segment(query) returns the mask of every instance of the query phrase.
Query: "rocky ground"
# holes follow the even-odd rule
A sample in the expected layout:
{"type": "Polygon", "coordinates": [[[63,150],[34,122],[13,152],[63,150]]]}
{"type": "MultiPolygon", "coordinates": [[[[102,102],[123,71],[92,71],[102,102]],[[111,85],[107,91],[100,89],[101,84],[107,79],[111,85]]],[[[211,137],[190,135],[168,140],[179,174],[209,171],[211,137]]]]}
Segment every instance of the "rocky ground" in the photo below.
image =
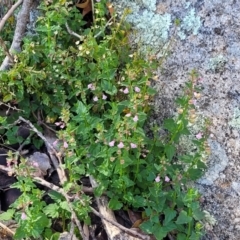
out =
{"type": "MultiPolygon", "coordinates": [[[[174,112],[169,111],[170,107],[174,111],[174,98],[181,93],[183,84],[188,78],[188,72],[194,68],[200,73],[201,83],[203,88],[201,100],[198,103],[199,119],[202,116],[208,117],[211,121],[211,137],[209,141],[212,152],[208,160],[208,169],[204,177],[197,182],[196,184],[203,196],[203,201],[202,206],[206,210],[217,220],[216,224],[207,226],[207,233],[203,240],[235,240],[240,239],[240,152],[240,49],[240,2],[235,0],[224,1],[220,0],[192,0],[187,3],[185,0],[151,1],[156,3],[156,8],[146,10],[151,11],[155,14],[171,14],[172,21],[177,18],[183,19],[187,12],[194,8],[195,14],[195,23],[189,20],[193,27],[189,26],[184,29],[185,38],[172,26],[170,29],[170,38],[174,39],[170,48],[171,53],[158,73],[158,80],[155,87],[159,91],[155,101],[155,114],[161,122],[163,115],[170,115],[174,112]],[[197,33],[193,31],[197,29],[197,33]]],[[[140,5],[140,9],[137,13],[142,16],[147,8],[141,1],[136,2],[140,5]]]]}
{"type": "MultiPolygon", "coordinates": [[[[208,160],[208,170],[206,174],[202,179],[198,181],[198,187],[204,198],[203,208],[213,215],[217,222],[213,227],[209,227],[208,232],[204,239],[219,240],[235,240],[240,239],[240,168],[239,164],[240,138],[240,116],[238,112],[240,105],[240,37],[240,3],[237,1],[191,1],[191,5],[195,7],[197,15],[200,16],[202,24],[197,35],[189,35],[185,40],[181,41],[176,39],[173,50],[164,67],[165,71],[159,71],[159,99],[171,99],[176,96],[181,88],[181,84],[188,79],[187,72],[194,68],[198,70],[201,76],[203,89],[202,93],[202,97],[199,103],[199,112],[210,119],[212,123],[211,130],[213,135],[210,144],[212,153],[208,160]]],[[[165,10],[169,12],[183,12],[185,1],[167,1],[165,10]]],[[[164,104],[161,100],[159,104],[164,104]]],[[[158,99],[156,103],[158,106],[158,99]]]]}

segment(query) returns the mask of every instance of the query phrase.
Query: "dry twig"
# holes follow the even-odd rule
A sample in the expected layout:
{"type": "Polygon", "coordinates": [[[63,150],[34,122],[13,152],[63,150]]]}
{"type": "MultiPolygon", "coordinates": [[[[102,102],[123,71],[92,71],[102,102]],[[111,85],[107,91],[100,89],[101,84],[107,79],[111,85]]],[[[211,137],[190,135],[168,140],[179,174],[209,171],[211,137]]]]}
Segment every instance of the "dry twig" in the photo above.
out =
{"type": "Polygon", "coordinates": [[[80,35],[71,30],[67,22],[65,25],[69,34],[74,36],[80,39],[81,40],[84,38],[80,35]]]}
{"type": "MultiPolygon", "coordinates": [[[[150,238],[149,236],[141,234],[133,230],[126,228],[123,226],[114,221],[111,220],[105,217],[97,211],[94,208],[90,207],[91,211],[96,215],[102,219],[107,221],[113,225],[117,227],[128,234],[134,236],[138,237],[140,239],[145,240],[149,240],[150,238]]],[[[57,186],[42,179],[43,178],[34,177],[34,180],[40,184],[53,190],[61,194],[65,197],[67,201],[69,201],[68,204],[72,205],[71,204],[69,200],[71,198],[67,195],[63,189],[57,186]]],[[[75,219],[76,214],[75,216],[73,216],[75,221],[75,219]]],[[[75,212],[72,210],[71,208],[71,212],[75,212]]],[[[79,199],[80,201],[82,200],[80,199],[79,199]]],[[[76,223],[77,225],[77,222],[76,223]]]]}
{"type": "MultiPolygon", "coordinates": [[[[22,8],[21,9],[19,13],[17,18],[17,22],[16,26],[12,43],[9,51],[10,53],[19,52],[21,51],[21,46],[22,40],[24,36],[26,28],[27,23],[29,18],[29,14],[30,10],[33,0],[23,0],[22,8]]],[[[0,70],[7,70],[11,64],[14,64],[8,56],[6,56],[3,62],[0,67],[0,70]]],[[[21,4],[22,1],[19,0],[16,4],[12,5],[14,6],[18,3],[19,4],[21,4]]]]}
{"type": "Polygon", "coordinates": [[[2,223],[0,221],[0,227],[6,231],[8,233],[13,236],[15,233],[16,232],[14,232],[9,228],[2,223]]]}
{"type": "Polygon", "coordinates": [[[5,53],[6,55],[6,57],[7,55],[12,63],[14,61],[14,59],[8,50],[6,45],[2,38],[0,36],[0,45],[5,53]]]}
{"type": "Polygon", "coordinates": [[[72,214],[72,217],[71,217],[75,222],[83,239],[84,240],[88,240],[88,239],[85,235],[82,227],[80,221],[79,221],[75,212],[70,201],[70,197],[67,194],[63,189],[58,187],[53,184],[48,182],[43,179],[38,177],[34,177],[34,180],[40,184],[49,188],[63,195],[65,198],[68,204],[70,210],[72,214]]]}
{"type": "MultiPolygon", "coordinates": [[[[100,197],[97,197],[96,200],[99,210],[99,212],[98,212],[93,208],[91,208],[91,211],[96,215],[101,218],[107,234],[110,239],[119,239],[119,235],[120,236],[124,238],[128,237],[122,234],[122,232],[129,234],[128,239],[135,240],[136,238],[139,239],[148,240],[151,238],[147,235],[145,235],[131,229],[129,229],[116,222],[116,219],[114,214],[112,210],[107,207],[108,203],[108,200],[105,195],[100,197]],[[111,225],[108,224],[110,223],[111,225]],[[115,228],[112,227],[114,226],[115,228]]],[[[90,181],[94,189],[95,188],[97,187],[97,184],[95,180],[91,175],[90,177],[90,181]]]]}
{"type": "Polygon", "coordinates": [[[95,38],[96,38],[102,34],[100,33],[103,33],[107,27],[111,25],[112,23],[113,17],[111,17],[106,24],[102,30],[97,33],[94,37],[95,38]]]}
{"type": "Polygon", "coordinates": [[[61,184],[62,186],[66,180],[67,182],[67,178],[66,175],[64,171],[61,167],[60,164],[62,164],[62,160],[58,153],[52,145],[53,144],[50,144],[40,131],[38,131],[36,127],[29,121],[20,116],[17,122],[21,121],[24,122],[29,125],[30,128],[41,138],[51,151],[52,152],[49,152],[51,160],[54,166],[57,171],[61,184]],[[59,160],[59,164],[58,162],[59,160]]]}
{"type": "Polygon", "coordinates": [[[8,18],[11,17],[11,16],[16,9],[23,1],[24,0],[19,0],[13,5],[12,6],[8,11],[5,16],[1,19],[0,24],[0,31],[1,31],[5,24],[8,18]]]}
{"type": "Polygon", "coordinates": [[[6,113],[7,115],[10,109],[13,110],[20,111],[24,112],[25,111],[17,108],[15,107],[17,106],[13,106],[13,107],[9,104],[11,103],[5,103],[1,101],[0,102],[0,106],[3,105],[7,107],[8,107],[8,109],[6,113]]]}

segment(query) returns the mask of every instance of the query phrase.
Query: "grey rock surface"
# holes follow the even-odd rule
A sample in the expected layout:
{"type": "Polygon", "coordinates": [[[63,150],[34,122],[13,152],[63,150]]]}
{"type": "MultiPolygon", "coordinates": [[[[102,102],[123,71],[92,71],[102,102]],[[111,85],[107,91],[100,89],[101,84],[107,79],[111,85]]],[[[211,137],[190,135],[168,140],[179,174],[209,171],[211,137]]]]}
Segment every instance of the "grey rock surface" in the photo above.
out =
{"type": "MultiPolygon", "coordinates": [[[[159,91],[155,101],[155,112],[156,122],[161,123],[164,118],[173,115],[175,111],[174,99],[181,93],[183,85],[188,79],[188,72],[195,68],[200,74],[202,89],[202,96],[198,103],[199,119],[202,115],[212,120],[211,129],[212,136],[210,142],[212,153],[208,161],[208,170],[203,178],[196,184],[204,199],[202,205],[203,209],[209,212],[218,222],[213,226],[208,226],[204,240],[240,240],[240,167],[239,163],[240,157],[240,118],[238,112],[240,108],[240,1],[232,0],[227,1],[217,0],[184,0],[152,1],[150,10],[139,0],[132,1],[122,0],[123,5],[133,3],[137,4],[138,9],[134,14],[140,18],[144,17],[143,12],[147,11],[154,15],[171,16],[171,23],[168,30],[168,39],[172,39],[170,54],[157,73],[158,79],[154,87],[159,91]],[[185,20],[185,26],[175,27],[173,23],[175,19],[180,19],[182,25],[185,20]],[[186,13],[192,11],[194,8],[194,13],[190,19],[186,19],[186,13]],[[152,3],[156,3],[156,9],[152,8],[152,3]]],[[[151,34],[151,26],[149,22],[147,31],[151,34]]],[[[159,46],[165,43],[159,38],[159,46]]],[[[141,28],[134,27],[142,34],[141,28]]],[[[119,4],[119,0],[112,1],[119,4]]],[[[157,47],[155,41],[152,46],[157,47]]],[[[133,23],[139,21],[135,19],[133,23]]],[[[157,38],[152,38],[154,42],[157,38]]]]}
{"type": "Polygon", "coordinates": [[[197,182],[201,184],[210,185],[214,184],[214,181],[218,179],[219,178],[219,174],[224,171],[227,166],[229,161],[225,151],[219,143],[215,141],[209,141],[209,145],[211,149],[211,153],[208,159],[208,168],[204,176],[200,179],[197,182]]]}
{"type": "Polygon", "coordinates": [[[28,160],[29,163],[37,169],[39,169],[42,173],[44,177],[46,175],[48,170],[51,169],[50,160],[48,156],[44,153],[38,152],[34,152],[33,155],[30,156],[28,160]]]}

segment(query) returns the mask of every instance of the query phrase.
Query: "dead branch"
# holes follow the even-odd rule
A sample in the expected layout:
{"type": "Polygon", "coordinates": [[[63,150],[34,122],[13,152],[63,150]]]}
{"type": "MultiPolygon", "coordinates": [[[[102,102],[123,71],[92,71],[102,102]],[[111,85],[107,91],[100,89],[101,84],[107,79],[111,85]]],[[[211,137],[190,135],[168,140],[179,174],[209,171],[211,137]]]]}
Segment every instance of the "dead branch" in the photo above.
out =
{"type": "MultiPolygon", "coordinates": [[[[96,201],[98,206],[99,212],[98,212],[93,208],[91,208],[92,212],[96,215],[102,219],[106,232],[110,240],[119,239],[125,239],[134,240],[138,239],[149,240],[150,238],[149,236],[142,234],[139,233],[131,229],[126,228],[120,224],[117,223],[115,216],[112,210],[108,208],[108,200],[106,196],[102,196],[100,197],[96,197],[96,201]],[[129,235],[127,236],[122,233],[126,233],[129,235]]],[[[90,176],[90,181],[94,189],[98,185],[92,176],[90,176]]]]}
{"type": "Polygon", "coordinates": [[[38,177],[34,177],[34,180],[42,185],[47,187],[63,195],[65,198],[68,204],[70,210],[72,214],[72,217],[71,217],[75,222],[83,239],[84,240],[88,240],[88,238],[89,237],[85,236],[84,231],[78,218],[74,210],[70,201],[70,197],[67,194],[63,189],[58,187],[53,184],[48,182],[43,179],[38,177]]]}
{"type": "Polygon", "coordinates": [[[16,9],[21,3],[22,5],[23,0],[19,0],[13,5],[12,6],[8,11],[5,16],[1,19],[0,24],[0,31],[1,31],[5,24],[8,18],[11,17],[11,16],[16,9]]]}
{"type": "Polygon", "coordinates": [[[14,170],[12,168],[4,166],[5,165],[0,165],[0,171],[4,172],[8,174],[8,176],[12,176],[14,174],[14,170]]]}
{"type": "MultiPolygon", "coordinates": [[[[21,43],[25,33],[27,23],[29,19],[29,14],[30,10],[33,0],[23,0],[22,8],[21,9],[17,17],[17,22],[15,30],[13,39],[9,52],[12,53],[20,52],[21,50],[21,43]]],[[[13,63],[9,57],[7,55],[1,65],[0,70],[7,70],[13,63]]]]}
{"type": "Polygon", "coordinates": [[[113,17],[111,17],[106,24],[102,30],[100,31],[95,35],[94,34],[94,38],[96,38],[102,34],[105,30],[106,28],[112,24],[113,17]]]}
{"type": "Polygon", "coordinates": [[[36,127],[29,121],[20,116],[17,122],[21,122],[20,121],[24,122],[29,125],[30,128],[43,140],[46,145],[51,151],[49,151],[49,154],[52,162],[54,166],[57,171],[60,181],[61,185],[63,185],[66,180],[67,182],[67,178],[66,175],[64,171],[61,167],[60,164],[62,164],[62,160],[58,153],[52,145],[48,141],[43,135],[40,131],[38,131],[36,127]]]}
{"type": "Polygon", "coordinates": [[[69,34],[74,36],[80,39],[81,40],[84,38],[80,35],[71,30],[67,22],[66,21],[65,25],[69,34]]]}
{"type": "MultiPolygon", "coordinates": [[[[146,235],[141,234],[131,229],[126,228],[123,226],[117,223],[116,221],[109,219],[101,214],[93,208],[90,205],[90,208],[92,212],[103,220],[107,221],[113,225],[120,229],[124,232],[130,235],[128,238],[126,239],[133,240],[130,236],[134,236],[135,236],[139,239],[146,240],[150,240],[150,237],[146,235]]],[[[67,195],[63,189],[53,184],[48,182],[43,179],[38,177],[34,177],[33,180],[44,186],[57,192],[64,196],[68,202],[68,205],[71,205],[71,202],[69,201],[70,197],[67,195]]],[[[70,210],[75,214],[75,213],[73,209],[70,210]]],[[[75,216],[78,217],[76,216],[77,215],[73,216],[73,217],[75,221],[75,216]]],[[[80,201],[82,200],[78,198],[80,201]]],[[[111,240],[113,240],[112,238],[111,240]]],[[[77,225],[77,222],[76,223],[77,225]]]]}
{"type": "Polygon", "coordinates": [[[0,38],[0,45],[5,53],[8,58],[9,56],[10,61],[13,62],[14,60],[9,51],[7,48],[6,44],[5,43],[1,37],[0,38]]]}
{"type": "Polygon", "coordinates": [[[14,236],[13,235],[16,233],[14,232],[9,228],[2,223],[0,221],[0,227],[10,234],[10,235],[14,236]]]}
{"type": "Polygon", "coordinates": [[[24,112],[24,110],[19,109],[14,106],[13,107],[9,104],[11,103],[5,103],[1,101],[0,102],[0,106],[3,105],[7,107],[8,107],[7,113],[10,109],[13,110],[20,111],[24,112]]]}
{"type": "MultiPolygon", "coordinates": [[[[133,236],[137,237],[139,239],[146,240],[150,240],[150,237],[146,235],[141,234],[134,230],[129,229],[123,226],[115,221],[109,219],[98,212],[93,208],[92,207],[90,208],[92,212],[103,220],[109,221],[108,222],[122,230],[124,232],[125,232],[130,235],[133,236]]],[[[133,238],[128,237],[129,240],[133,238]]]]}

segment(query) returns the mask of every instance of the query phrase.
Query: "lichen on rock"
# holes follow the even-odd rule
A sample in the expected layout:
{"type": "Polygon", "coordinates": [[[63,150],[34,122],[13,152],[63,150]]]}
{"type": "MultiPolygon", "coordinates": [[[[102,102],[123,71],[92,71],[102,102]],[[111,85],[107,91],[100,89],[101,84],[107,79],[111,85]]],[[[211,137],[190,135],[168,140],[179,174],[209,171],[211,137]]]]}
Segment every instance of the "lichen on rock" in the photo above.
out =
{"type": "Polygon", "coordinates": [[[132,24],[132,28],[133,30],[130,37],[131,39],[130,43],[137,46],[141,53],[150,53],[150,52],[154,53],[158,52],[168,39],[168,35],[171,24],[172,26],[171,16],[168,12],[161,15],[156,13],[155,14],[156,6],[156,0],[146,2],[144,1],[126,1],[114,0],[114,5],[118,13],[122,13],[126,9],[130,9],[131,13],[127,16],[126,21],[132,24]]]}

